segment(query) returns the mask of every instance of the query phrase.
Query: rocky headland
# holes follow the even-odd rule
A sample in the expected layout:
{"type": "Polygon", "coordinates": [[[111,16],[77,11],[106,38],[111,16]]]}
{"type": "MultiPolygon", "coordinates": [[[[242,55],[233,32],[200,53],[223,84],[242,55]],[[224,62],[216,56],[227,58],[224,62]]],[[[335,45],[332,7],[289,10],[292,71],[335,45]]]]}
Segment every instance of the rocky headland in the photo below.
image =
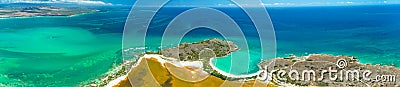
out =
{"type": "MultiPolygon", "coordinates": [[[[263,74],[263,75],[271,77],[269,80],[277,85],[288,86],[334,86],[351,86],[382,87],[392,87],[400,85],[398,76],[400,75],[400,70],[393,65],[389,66],[374,65],[370,64],[361,64],[356,57],[350,56],[335,56],[324,54],[310,54],[312,55],[299,57],[294,56],[283,58],[277,58],[270,60],[263,61],[259,64],[259,68],[270,74],[263,74]]],[[[262,80],[267,80],[266,78],[262,80]]]]}
{"type": "MultiPolygon", "coordinates": [[[[191,87],[196,86],[202,86],[215,87],[220,86],[263,87],[290,86],[392,86],[398,86],[400,70],[393,65],[389,66],[385,66],[359,63],[358,59],[352,56],[336,56],[324,54],[314,54],[299,57],[293,56],[282,58],[277,58],[261,61],[258,65],[260,71],[255,76],[239,78],[233,78],[225,73],[221,72],[210,64],[210,59],[225,56],[240,49],[233,43],[234,42],[216,39],[211,39],[193,43],[186,43],[180,44],[176,47],[172,48],[163,49],[157,52],[147,52],[142,54],[140,58],[138,58],[129,71],[123,76],[112,78],[115,80],[109,82],[106,86],[119,87],[135,87],[158,86],[165,86],[169,87],[180,86],[187,86],[191,87]]],[[[131,64],[123,63],[130,66],[131,64]]]]}

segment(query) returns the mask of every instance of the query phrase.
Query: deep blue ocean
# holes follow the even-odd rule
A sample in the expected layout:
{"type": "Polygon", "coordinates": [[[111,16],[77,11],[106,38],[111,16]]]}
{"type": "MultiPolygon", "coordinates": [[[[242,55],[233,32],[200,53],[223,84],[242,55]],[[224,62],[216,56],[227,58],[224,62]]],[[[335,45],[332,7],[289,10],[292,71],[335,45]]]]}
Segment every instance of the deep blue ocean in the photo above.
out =
{"type": "MultiPolygon", "coordinates": [[[[277,45],[277,57],[286,57],[291,55],[302,56],[306,56],[310,54],[326,54],[352,56],[359,58],[362,63],[381,64],[388,65],[393,64],[398,65],[399,60],[396,58],[400,58],[399,52],[400,52],[398,43],[400,42],[400,38],[397,34],[400,30],[400,10],[400,5],[371,5],[367,6],[335,6],[313,7],[278,7],[266,8],[271,18],[275,30],[277,45]]],[[[230,56],[214,60],[214,64],[221,69],[227,72],[238,75],[253,73],[258,71],[257,63],[258,63],[263,59],[272,59],[260,57],[260,50],[258,34],[249,17],[239,8],[214,8],[224,12],[236,21],[243,31],[249,44],[250,54],[250,60],[233,59],[230,56]],[[248,69],[246,65],[250,64],[248,69]]],[[[171,20],[180,13],[191,8],[166,8],[159,11],[149,29],[149,35],[162,35],[163,31],[166,27],[171,20]]],[[[205,28],[203,29],[199,29],[189,32],[185,37],[182,42],[191,42],[209,38],[222,38],[221,35],[214,31],[205,28]]],[[[246,53],[239,50],[238,54],[246,53]]],[[[153,41],[150,43],[158,43],[153,41]]]]}
{"type": "MultiPolygon", "coordinates": [[[[121,40],[126,18],[130,11],[130,7],[90,7],[107,11],[103,12],[93,13],[67,17],[39,17],[17,18],[8,18],[0,19],[0,84],[5,84],[35,86],[75,86],[89,81],[102,75],[114,65],[119,63],[122,59],[120,55],[121,44],[121,40]],[[57,35],[58,39],[48,39],[49,36],[53,37],[57,35]]],[[[400,5],[365,5],[363,6],[325,6],[303,7],[271,7],[266,9],[270,16],[276,33],[277,49],[277,57],[284,57],[292,55],[303,56],[310,54],[324,54],[354,56],[358,58],[362,63],[381,64],[388,65],[393,64],[400,65],[400,35],[400,5]]],[[[240,62],[231,62],[230,56],[216,59],[212,62],[220,69],[237,75],[253,73],[258,71],[257,64],[263,59],[273,59],[261,57],[259,52],[260,48],[259,43],[258,36],[252,23],[248,17],[240,8],[214,8],[223,11],[237,22],[244,32],[249,44],[250,54],[249,66],[239,66],[240,62]],[[236,68],[244,68],[247,70],[231,70],[231,67],[236,68]]],[[[190,8],[167,7],[160,10],[152,21],[147,36],[146,45],[153,51],[158,49],[163,31],[171,20],[180,13],[190,8]]],[[[218,33],[204,28],[189,32],[185,37],[182,42],[194,42],[210,38],[223,38],[218,33]]]]}

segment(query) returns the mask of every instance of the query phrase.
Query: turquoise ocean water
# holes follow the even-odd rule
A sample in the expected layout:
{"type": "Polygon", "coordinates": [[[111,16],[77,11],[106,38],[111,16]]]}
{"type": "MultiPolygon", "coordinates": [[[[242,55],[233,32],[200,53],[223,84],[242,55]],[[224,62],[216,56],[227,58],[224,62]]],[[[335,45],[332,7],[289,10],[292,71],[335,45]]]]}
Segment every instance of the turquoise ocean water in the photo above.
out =
{"type": "Polygon", "coordinates": [[[114,65],[120,63],[122,59],[119,52],[121,47],[122,30],[130,7],[120,7],[116,8],[112,7],[97,7],[94,9],[103,9],[107,12],[92,13],[79,15],[68,17],[33,17],[11,18],[6,18],[0,19],[0,84],[10,86],[39,86],[37,87],[53,86],[57,87],[62,86],[75,86],[82,84],[99,77],[110,69],[114,65]]]}
{"type": "MultiPolygon", "coordinates": [[[[44,17],[12,18],[0,19],[0,84],[16,85],[39,86],[75,86],[99,77],[114,65],[120,63],[122,59],[120,54],[122,33],[125,21],[131,7],[117,7],[92,7],[98,9],[107,10],[106,12],[92,13],[69,17],[44,17]]],[[[294,54],[300,56],[316,53],[322,53],[336,55],[346,55],[358,57],[362,63],[383,64],[394,64],[399,65],[400,51],[400,36],[397,34],[400,33],[400,5],[388,5],[382,6],[379,5],[375,6],[343,6],[321,7],[276,7],[267,9],[271,17],[276,32],[277,42],[277,57],[284,57],[294,54]]],[[[230,16],[237,22],[244,32],[249,44],[250,54],[250,60],[242,59],[249,62],[249,66],[244,66],[239,62],[232,62],[230,56],[214,60],[213,63],[222,70],[238,75],[252,73],[256,72],[258,69],[256,65],[262,59],[272,59],[270,58],[262,58],[259,52],[260,46],[254,27],[243,11],[237,8],[216,8],[226,13],[230,16]],[[231,66],[236,69],[231,70],[231,66]]],[[[172,19],[181,12],[190,8],[163,8],[158,13],[150,26],[146,43],[150,50],[158,50],[163,30],[172,19]]],[[[201,28],[194,31],[189,32],[184,38],[182,42],[194,42],[210,38],[223,38],[217,32],[201,28]]],[[[239,55],[246,52],[239,51],[234,53],[239,55]]]]}
{"type": "MultiPolygon", "coordinates": [[[[304,7],[279,7],[267,8],[275,28],[277,47],[277,57],[286,57],[291,55],[304,56],[311,54],[323,54],[342,55],[355,56],[359,58],[361,63],[381,64],[388,65],[393,64],[398,65],[400,60],[398,60],[400,51],[398,43],[400,42],[400,38],[397,34],[400,30],[400,18],[399,5],[369,5],[367,6],[346,6],[304,7]]],[[[234,59],[230,56],[216,59],[212,62],[220,69],[229,73],[239,75],[254,73],[258,71],[257,64],[263,59],[272,59],[261,57],[260,51],[261,49],[259,42],[260,42],[256,31],[251,21],[240,8],[214,8],[224,12],[234,19],[242,29],[246,37],[249,47],[250,58],[247,57],[234,59]]],[[[158,15],[153,20],[148,33],[159,38],[153,39],[158,42],[161,36],[156,36],[162,34],[163,30],[171,19],[183,11],[190,8],[171,8],[167,9],[161,9],[158,15]]],[[[199,28],[199,29],[188,33],[185,37],[182,42],[191,42],[203,39],[217,37],[222,38],[221,35],[211,30],[199,28]]],[[[248,52],[239,50],[238,52],[234,52],[233,55],[240,56],[248,52]]]]}

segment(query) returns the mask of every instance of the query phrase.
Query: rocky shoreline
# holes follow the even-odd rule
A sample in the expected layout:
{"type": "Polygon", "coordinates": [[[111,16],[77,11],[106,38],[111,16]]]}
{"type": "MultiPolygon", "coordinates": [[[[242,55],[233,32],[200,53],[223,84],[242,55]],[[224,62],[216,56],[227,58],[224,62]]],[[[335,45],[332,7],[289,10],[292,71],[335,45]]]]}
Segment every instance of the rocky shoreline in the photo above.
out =
{"type": "Polygon", "coordinates": [[[308,56],[304,56],[300,57],[294,56],[283,58],[278,58],[270,60],[263,61],[259,64],[259,68],[265,72],[269,72],[268,76],[273,78],[268,80],[280,85],[285,86],[289,85],[296,86],[387,86],[399,86],[400,78],[397,77],[400,75],[400,70],[393,65],[389,66],[382,66],[378,64],[376,65],[366,64],[362,64],[358,62],[357,58],[350,56],[336,56],[325,54],[311,54],[308,56]],[[289,73],[295,71],[295,73],[289,73]],[[280,72],[286,72],[283,74],[280,72]]]}
{"type": "Polygon", "coordinates": [[[134,62],[132,61],[124,61],[123,63],[118,65],[119,66],[115,66],[107,72],[101,77],[93,80],[88,83],[84,84],[82,84],[79,86],[86,87],[102,87],[106,86],[109,87],[113,85],[113,84],[117,84],[121,81],[126,77],[127,73],[126,68],[127,70],[127,66],[129,66],[134,62]]]}
{"type": "MultiPolygon", "coordinates": [[[[124,72],[124,68],[128,68],[125,66],[131,66],[132,69],[136,67],[143,59],[154,58],[163,65],[164,68],[169,68],[165,66],[165,63],[171,64],[177,67],[189,69],[196,69],[200,76],[216,75],[218,78],[227,79],[223,77],[241,78],[246,78],[249,76],[236,76],[226,73],[212,65],[211,61],[213,58],[225,56],[229,55],[232,52],[239,50],[237,46],[232,42],[230,41],[221,40],[213,38],[215,39],[210,39],[194,43],[185,43],[181,44],[174,48],[163,49],[158,52],[146,52],[142,54],[141,53],[141,57],[132,61],[124,61],[124,63],[115,68],[111,71],[101,78],[91,82],[87,86],[95,87],[102,86],[106,86],[115,85],[115,83],[109,83],[112,82],[117,82],[121,80],[116,78],[125,78],[128,72],[124,72]]],[[[193,79],[188,78],[192,81],[193,79]]]]}
{"type": "MultiPolygon", "coordinates": [[[[393,65],[391,66],[387,66],[364,64],[359,63],[357,58],[350,56],[336,56],[324,54],[309,54],[311,55],[301,57],[293,56],[282,58],[277,58],[263,61],[258,64],[260,71],[250,75],[236,76],[226,73],[216,68],[210,61],[219,55],[219,57],[228,55],[238,49],[233,43],[227,42],[229,44],[221,43],[226,41],[215,39],[210,39],[195,43],[184,43],[175,48],[164,49],[153,53],[144,53],[136,62],[129,72],[125,73],[125,75],[119,75],[119,77],[114,77],[116,76],[108,73],[107,78],[111,76],[112,79],[105,81],[112,82],[106,86],[113,87],[133,86],[128,83],[132,80],[142,82],[134,79],[127,79],[130,77],[137,76],[140,68],[148,67],[153,67],[153,65],[145,66],[141,63],[146,60],[148,64],[151,61],[159,62],[161,68],[155,71],[162,72],[167,75],[169,79],[178,78],[184,83],[188,82],[193,83],[207,81],[209,77],[220,78],[215,80],[227,81],[235,84],[242,83],[257,82],[265,86],[341,86],[357,86],[361,85],[366,86],[398,86],[400,78],[395,78],[400,75],[400,70],[393,65]],[[367,71],[371,71],[370,75],[371,77],[382,76],[395,76],[387,79],[392,81],[373,80],[363,81],[361,77],[363,73],[356,73],[355,70],[363,72],[367,71]],[[347,77],[344,81],[343,78],[334,80],[331,79],[332,75],[324,75],[328,73],[319,73],[320,71],[336,70],[336,73],[340,71],[345,73],[339,73],[340,76],[351,74],[354,78],[347,77]],[[292,70],[300,71],[301,72],[297,74],[286,75],[279,72],[284,72],[288,73],[292,70]],[[313,77],[291,78],[294,77],[300,76],[305,73],[301,71],[307,71],[306,73],[313,77]],[[208,55],[197,56],[193,56],[197,53],[203,53],[208,55]],[[199,47],[207,51],[199,50],[199,47]],[[315,70],[315,72],[308,71],[307,70],[315,70]],[[230,49],[230,47],[235,47],[234,49],[230,49]],[[193,76],[198,76],[195,78],[191,77],[193,76]],[[117,80],[110,81],[115,78],[117,80]],[[223,53],[223,55],[217,53],[223,53]],[[318,79],[320,78],[326,78],[324,79],[318,79]],[[219,51],[221,52],[214,52],[219,51]],[[175,74],[180,73],[182,74],[175,74]]],[[[155,78],[155,80],[148,79],[145,82],[158,84],[153,81],[158,81],[159,85],[165,85],[182,84],[180,83],[168,82],[168,79],[155,78]]],[[[150,71],[144,71],[148,73],[152,73],[149,77],[153,77],[154,74],[160,74],[153,72],[152,68],[150,68],[150,71]]],[[[133,64],[125,63],[122,66],[132,65],[133,64]]],[[[100,85],[91,85],[95,87],[100,85]]],[[[139,71],[143,74],[145,72],[139,71]]]]}

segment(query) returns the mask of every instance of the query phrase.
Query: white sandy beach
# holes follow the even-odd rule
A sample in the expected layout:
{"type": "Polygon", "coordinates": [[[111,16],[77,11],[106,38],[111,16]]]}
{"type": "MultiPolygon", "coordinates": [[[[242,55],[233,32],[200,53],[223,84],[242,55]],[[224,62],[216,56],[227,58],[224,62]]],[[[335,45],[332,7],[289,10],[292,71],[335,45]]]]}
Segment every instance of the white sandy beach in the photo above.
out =
{"type": "MultiPolygon", "coordinates": [[[[171,59],[172,58],[168,58],[161,55],[155,54],[145,54],[144,56],[140,57],[137,63],[131,67],[134,68],[139,65],[141,60],[145,58],[153,58],[157,59],[157,61],[161,63],[163,67],[165,67],[164,64],[168,62],[169,63],[179,67],[189,66],[192,67],[202,67],[203,65],[204,64],[200,61],[187,61],[171,62],[164,59],[163,58],[171,59]]],[[[244,78],[251,77],[259,75],[262,71],[258,71],[258,72],[246,75],[236,75],[230,74],[219,69],[215,66],[212,64],[211,60],[215,59],[213,58],[211,58],[209,63],[212,68],[221,74],[232,78],[244,78]]],[[[126,78],[127,75],[124,75],[114,80],[107,84],[107,87],[111,87],[118,84],[121,81],[125,78],[126,78]]],[[[130,72],[129,70],[128,74],[130,72]]]]}
{"type": "Polygon", "coordinates": [[[211,61],[215,58],[211,58],[209,63],[212,68],[221,74],[232,78],[242,78],[251,77],[259,75],[262,71],[258,71],[255,73],[250,74],[246,75],[236,75],[230,74],[217,68],[215,65],[214,66],[212,62],[211,61]]]}
{"type": "Polygon", "coordinates": [[[127,76],[128,75],[124,75],[120,77],[118,77],[118,78],[111,81],[105,86],[107,87],[112,87],[116,85],[126,78],[127,76]]]}

